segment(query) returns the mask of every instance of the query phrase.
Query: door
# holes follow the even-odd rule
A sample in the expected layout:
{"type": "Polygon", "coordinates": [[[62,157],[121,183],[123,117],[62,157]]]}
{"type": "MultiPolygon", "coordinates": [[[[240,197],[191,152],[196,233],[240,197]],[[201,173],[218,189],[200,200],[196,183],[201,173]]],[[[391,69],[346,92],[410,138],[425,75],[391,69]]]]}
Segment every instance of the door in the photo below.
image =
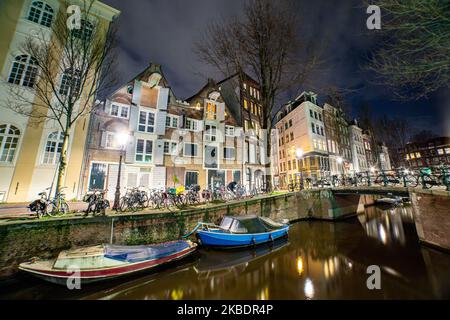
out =
{"type": "Polygon", "coordinates": [[[93,190],[98,189],[103,190],[105,187],[106,176],[107,170],[107,164],[97,163],[92,163],[91,166],[91,172],[89,184],[89,190],[93,190]]]}
{"type": "Polygon", "coordinates": [[[197,172],[187,171],[185,177],[185,185],[186,187],[190,187],[194,185],[198,185],[198,177],[199,173],[197,172]]]}

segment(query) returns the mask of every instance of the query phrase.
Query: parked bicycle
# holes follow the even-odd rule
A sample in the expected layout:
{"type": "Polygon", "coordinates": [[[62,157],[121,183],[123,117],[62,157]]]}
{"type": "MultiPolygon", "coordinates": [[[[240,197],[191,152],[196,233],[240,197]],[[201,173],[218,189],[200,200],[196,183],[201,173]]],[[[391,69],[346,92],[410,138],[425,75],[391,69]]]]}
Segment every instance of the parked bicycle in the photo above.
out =
{"type": "Polygon", "coordinates": [[[84,196],[83,201],[88,203],[88,207],[85,212],[86,215],[90,214],[88,213],[93,213],[94,216],[99,215],[106,215],[106,209],[110,209],[110,203],[105,197],[107,190],[91,190],[93,191],[89,192],[84,196]]]}
{"type": "Polygon", "coordinates": [[[47,188],[42,192],[37,195],[41,198],[34,201],[28,206],[29,210],[36,213],[39,219],[44,216],[48,216],[53,217],[59,214],[67,214],[69,211],[69,207],[65,199],[65,195],[62,191],[67,188],[65,187],[61,188],[59,194],[58,192],[52,200],[47,192],[51,190],[51,188],[47,188]]]}

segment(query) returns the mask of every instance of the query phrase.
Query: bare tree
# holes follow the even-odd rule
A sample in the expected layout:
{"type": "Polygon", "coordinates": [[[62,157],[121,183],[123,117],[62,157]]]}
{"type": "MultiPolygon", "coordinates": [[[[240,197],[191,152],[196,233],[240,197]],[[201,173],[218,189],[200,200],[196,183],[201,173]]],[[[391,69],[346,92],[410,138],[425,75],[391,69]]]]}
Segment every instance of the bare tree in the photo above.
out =
{"type": "Polygon", "coordinates": [[[36,78],[28,87],[20,86],[14,86],[6,100],[5,106],[22,115],[28,117],[29,121],[37,125],[50,121],[54,121],[58,124],[62,137],[62,147],[58,165],[56,185],[56,193],[60,192],[66,170],[68,145],[76,121],[94,111],[96,107],[94,101],[95,97],[112,84],[111,69],[114,58],[113,50],[115,35],[115,31],[106,24],[94,19],[93,6],[95,0],[87,0],[82,2],[81,13],[78,28],[69,28],[68,22],[72,14],[66,12],[70,2],[64,1],[61,9],[51,27],[51,38],[44,30],[36,36],[29,36],[21,45],[21,51],[30,58],[30,62],[33,68],[29,75],[36,78]]]}
{"type": "MultiPolygon", "coordinates": [[[[227,21],[214,22],[209,25],[202,40],[196,44],[196,52],[201,60],[215,68],[226,76],[237,74],[241,83],[245,81],[245,75],[249,74],[258,82],[260,89],[260,101],[262,108],[260,119],[261,128],[267,130],[268,141],[270,140],[271,130],[275,115],[275,107],[285,92],[293,86],[299,87],[304,83],[308,76],[320,63],[318,50],[318,46],[307,46],[299,40],[302,20],[299,16],[299,9],[294,1],[248,0],[244,6],[242,18],[235,17],[227,21]]],[[[267,155],[270,160],[271,150],[270,143],[267,143],[267,155]]]]}
{"type": "Polygon", "coordinates": [[[449,29],[450,19],[450,6],[448,1],[436,0],[380,0],[374,4],[378,4],[382,10],[382,27],[381,34],[385,40],[379,49],[375,51],[370,59],[369,68],[375,72],[383,83],[391,87],[398,98],[406,100],[411,99],[418,99],[424,97],[440,88],[450,88],[450,33],[449,29]]]}

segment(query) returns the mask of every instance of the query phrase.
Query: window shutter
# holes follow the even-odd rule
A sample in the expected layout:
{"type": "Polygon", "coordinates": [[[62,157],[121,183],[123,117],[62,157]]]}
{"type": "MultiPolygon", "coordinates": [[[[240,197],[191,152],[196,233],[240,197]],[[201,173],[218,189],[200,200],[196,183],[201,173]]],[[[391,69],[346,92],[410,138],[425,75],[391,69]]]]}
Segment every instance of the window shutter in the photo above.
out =
{"type": "Polygon", "coordinates": [[[220,123],[217,129],[218,129],[217,136],[217,140],[219,143],[223,143],[225,140],[225,125],[224,123],[220,123]]]}
{"type": "Polygon", "coordinates": [[[141,96],[142,86],[141,82],[137,80],[136,79],[133,91],[132,102],[132,103],[136,105],[140,105],[141,96]]]}
{"type": "Polygon", "coordinates": [[[223,103],[217,103],[217,118],[219,122],[221,122],[225,120],[225,104],[223,103]]]}
{"type": "Polygon", "coordinates": [[[101,140],[100,145],[103,149],[104,147],[105,149],[106,145],[107,132],[103,130],[101,132],[101,140]]]}
{"type": "Polygon", "coordinates": [[[256,163],[256,147],[254,143],[250,143],[250,147],[249,158],[250,156],[249,162],[253,164],[256,163]]]}
{"type": "Polygon", "coordinates": [[[165,190],[166,184],[166,168],[164,167],[154,167],[151,173],[151,180],[150,187],[153,188],[159,189],[164,188],[165,190]]]}
{"type": "Polygon", "coordinates": [[[243,128],[237,127],[235,127],[235,137],[241,137],[243,133],[243,128]]]}
{"type": "Polygon", "coordinates": [[[204,131],[204,121],[202,120],[196,120],[198,125],[198,131],[204,131]]]}
{"type": "Polygon", "coordinates": [[[134,136],[130,136],[129,141],[126,147],[126,151],[125,162],[128,163],[134,163],[135,161],[136,143],[136,139],[134,136]]]}
{"type": "Polygon", "coordinates": [[[169,93],[169,89],[167,88],[160,88],[159,93],[157,107],[158,110],[167,110],[168,101],[169,93]]]}
{"type": "Polygon", "coordinates": [[[134,132],[137,131],[138,122],[139,116],[139,108],[136,106],[131,106],[129,112],[130,112],[130,116],[129,125],[130,132],[134,132]]]}
{"type": "Polygon", "coordinates": [[[158,110],[156,115],[156,119],[155,132],[157,135],[165,135],[166,125],[167,112],[165,111],[160,111],[158,110]]]}
{"type": "Polygon", "coordinates": [[[153,155],[154,155],[154,164],[157,165],[163,165],[164,163],[164,140],[157,139],[156,142],[153,155]]]}

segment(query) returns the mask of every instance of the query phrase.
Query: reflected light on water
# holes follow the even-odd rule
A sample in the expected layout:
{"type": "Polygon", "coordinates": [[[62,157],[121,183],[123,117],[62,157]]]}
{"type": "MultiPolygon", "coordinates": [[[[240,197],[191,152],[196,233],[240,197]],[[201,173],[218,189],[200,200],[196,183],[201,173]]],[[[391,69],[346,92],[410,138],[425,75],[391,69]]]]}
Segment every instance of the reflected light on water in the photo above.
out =
{"type": "Polygon", "coordinates": [[[385,245],[387,241],[386,233],[382,224],[379,224],[379,235],[381,240],[385,245]]]}
{"type": "Polygon", "coordinates": [[[303,261],[302,257],[297,257],[297,270],[299,275],[302,275],[304,269],[303,265],[303,261]]]}
{"type": "Polygon", "coordinates": [[[269,288],[267,287],[263,288],[259,293],[257,299],[260,300],[269,300],[269,288]]]}
{"type": "Polygon", "coordinates": [[[313,298],[315,293],[313,284],[311,279],[307,278],[305,282],[304,289],[305,296],[310,299],[312,299],[313,298]]]}
{"type": "Polygon", "coordinates": [[[172,300],[182,300],[184,295],[183,290],[181,289],[174,289],[172,290],[170,295],[172,300]]]}

